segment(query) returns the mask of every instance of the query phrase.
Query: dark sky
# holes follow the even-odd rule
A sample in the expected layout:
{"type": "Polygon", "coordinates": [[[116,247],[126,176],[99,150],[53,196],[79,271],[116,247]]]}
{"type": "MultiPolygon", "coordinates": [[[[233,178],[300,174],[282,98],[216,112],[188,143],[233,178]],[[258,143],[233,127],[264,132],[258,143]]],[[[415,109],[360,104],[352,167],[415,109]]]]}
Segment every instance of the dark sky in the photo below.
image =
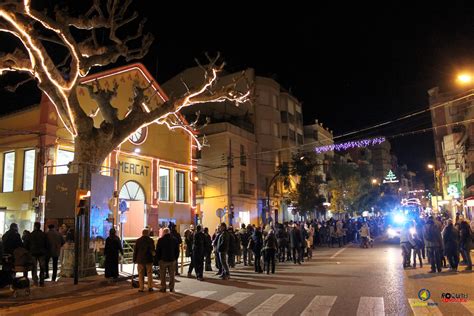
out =
{"type": "MultiPolygon", "coordinates": [[[[474,52],[474,4],[470,2],[418,2],[383,1],[381,7],[359,1],[351,5],[341,1],[313,2],[306,4],[270,2],[267,8],[257,8],[255,3],[232,2],[206,6],[203,2],[193,6],[180,1],[171,6],[150,10],[150,1],[136,0],[134,5],[141,15],[148,18],[147,30],[155,34],[155,41],[150,52],[143,62],[160,84],[194,63],[194,57],[204,57],[204,52],[214,53],[219,50],[223,55],[230,71],[253,67],[261,75],[273,77],[302,101],[305,123],[311,123],[317,118],[338,135],[428,107],[427,90],[438,84],[443,90],[451,89],[456,73],[463,68],[472,69],[474,52]]],[[[431,173],[424,169],[427,163],[434,160],[432,133],[425,133],[420,135],[400,137],[392,140],[394,151],[401,163],[407,163],[410,168],[429,180],[431,173]]],[[[387,129],[377,129],[368,133],[356,134],[361,137],[378,134],[392,135],[431,126],[429,115],[423,115],[392,125],[387,129]]],[[[14,98],[1,92],[3,103],[8,107],[15,103],[14,98]]]]}

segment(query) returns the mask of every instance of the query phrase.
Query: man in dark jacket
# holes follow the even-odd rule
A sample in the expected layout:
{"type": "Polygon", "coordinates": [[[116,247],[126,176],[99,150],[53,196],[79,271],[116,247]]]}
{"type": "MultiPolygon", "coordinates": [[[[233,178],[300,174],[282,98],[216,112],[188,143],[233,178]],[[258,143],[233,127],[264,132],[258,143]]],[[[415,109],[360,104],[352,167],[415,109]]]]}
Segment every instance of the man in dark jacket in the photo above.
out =
{"type": "Polygon", "coordinates": [[[40,270],[39,285],[44,286],[44,281],[46,273],[46,263],[47,247],[47,243],[46,234],[40,229],[42,225],[38,222],[34,222],[34,229],[26,243],[25,248],[30,252],[33,257],[32,277],[35,285],[38,285],[37,266],[39,262],[40,270]]]}
{"type": "Polygon", "coordinates": [[[205,236],[202,230],[202,226],[197,224],[196,228],[196,232],[194,233],[193,240],[192,253],[195,265],[196,276],[199,281],[203,281],[204,258],[205,250],[205,236]]]}
{"type": "Polygon", "coordinates": [[[48,251],[46,259],[46,278],[48,278],[49,272],[49,262],[52,258],[53,266],[53,270],[52,279],[53,283],[56,280],[58,263],[58,259],[60,254],[60,250],[62,246],[65,242],[62,237],[60,233],[56,230],[54,224],[50,224],[48,227],[48,232],[46,233],[47,241],[47,249],[48,251]]]}
{"type": "Polygon", "coordinates": [[[449,219],[447,225],[444,229],[442,233],[444,245],[444,250],[450,266],[449,270],[453,272],[457,272],[459,261],[459,234],[458,230],[454,227],[451,219],[449,219]]]}
{"type": "MultiPolygon", "coordinates": [[[[180,250],[180,246],[182,243],[182,239],[180,233],[178,232],[176,228],[176,224],[175,224],[171,222],[170,221],[169,226],[171,236],[175,238],[177,240],[178,244],[178,258],[179,260],[180,250]]],[[[175,260],[175,276],[180,276],[180,274],[178,270],[178,260],[175,260]]]]}
{"type": "Polygon", "coordinates": [[[230,239],[226,224],[222,222],[219,227],[220,233],[217,243],[217,250],[219,257],[219,261],[220,265],[219,274],[220,278],[225,279],[229,279],[230,273],[227,258],[228,253],[229,249],[229,239],[230,239]]]}
{"type": "Polygon", "coordinates": [[[142,236],[136,242],[133,255],[133,262],[138,265],[139,281],[139,292],[144,292],[144,276],[146,272],[148,284],[148,289],[150,292],[153,291],[153,279],[152,270],[153,258],[155,254],[155,249],[153,240],[149,236],[149,230],[145,229],[142,232],[142,236]]]}
{"type": "Polygon", "coordinates": [[[431,265],[431,269],[430,273],[436,273],[436,270],[439,274],[442,270],[441,261],[441,256],[442,238],[440,228],[436,224],[432,216],[431,216],[425,224],[423,232],[423,236],[428,253],[428,256],[430,260],[431,265]]]}
{"type": "Polygon", "coordinates": [[[467,266],[465,270],[467,271],[471,271],[472,269],[472,261],[471,257],[470,252],[472,245],[472,231],[471,231],[469,223],[465,220],[463,219],[460,224],[460,231],[459,229],[460,237],[460,249],[464,256],[466,263],[467,266]]]}
{"type": "Polygon", "coordinates": [[[250,257],[248,254],[248,245],[250,236],[248,231],[247,230],[245,224],[242,224],[241,227],[240,231],[239,229],[240,240],[242,248],[243,254],[243,258],[244,266],[250,265],[250,257]]]}
{"type": "Polygon", "coordinates": [[[298,228],[297,224],[293,224],[293,226],[290,231],[289,235],[290,239],[290,245],[292,252],[292,256],[294,264],[299,263],[297,264],[301,264],[301,253],[300,251],[302,246],[301,233],[298,228]]]}
{"type": "Polygon", "coordinates": [[[190,262],[187,275],[188,277],[192,277],[192,272],[194,268],[194,261],[192,255],[192,250],[194,231],[194,225],[190,225],[190,227],[189,228],[185,230],[184,234],[185,244],[186,250],[185,248],[185,253],[186,257],[190,258],[190,262]]]}
{"type": "Polygon", "coordinates": [[[168,270],[169,278],[170,278],[169,285],[169,291],[174,293],[175,277],[175,263],[179,256],[179,242],[175,237],[170,234],[169,228],[163,228],[163,236],[158,240],[156,248],[156,259],[159,263],[160,269],[160,276],[161,286],[160,291],[165,293],[166,289],[166,273],[168,270]]]}
{"type": "Polygon", "coordinates": [[[23,247],[23,243],[21,239],[21,237],[18,232],[18,225],[15,223],[11,223],[10,228],[2,237],[3,245],[3,250],[5,254],[9,254],[13,255],[14,250],[19,247],[23,247]]]}
{"type": "Polygon", "coordinates": [[[209,230],[206,226],[204,229],[205,243],[204,242],[205,251],[205,271],[212,271],[211,260],[212,248],[213,250],[212,240],[211,236],[209,234],[209,230]]]}

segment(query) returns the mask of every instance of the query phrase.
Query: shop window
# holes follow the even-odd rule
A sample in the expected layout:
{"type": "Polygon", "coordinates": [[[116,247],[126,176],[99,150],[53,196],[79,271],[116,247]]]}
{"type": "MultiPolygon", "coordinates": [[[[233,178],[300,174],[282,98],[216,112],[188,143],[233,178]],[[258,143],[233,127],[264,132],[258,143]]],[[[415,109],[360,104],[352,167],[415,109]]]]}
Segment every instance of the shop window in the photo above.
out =
{"type": "Polygon", "coordinates": [[[159,176],[160,178],[160,200],[165,201],[169,201],[170,199],[169,191],[170,183],[170,170],[168,169],[160,168],[159,176]]]}
{"type": "Polygon", "coordinates": [[[74,160],[74,152],[63,150],[58,150],[56,162],[57,167],[56,168],[56,174],[67,174],[69,169],[67,165],[72,161],[74,160]]]}
{"type": "Polygon", "coordinates": [[[13,192],[14,177],[15,159],[15,152],[9,152],[4,154],[3,176],[3,192],[13,192]]]}
{"type": "Polygon", "coordinates": [[[30,150],[26,150],[24,153],[24,158],[23,179],[23,191],[26,191],[33,190],[34,181],[35,165],[35,158],[36,154],[34,149],[30,150]]]}
{"type": "Polygon", "coordinates": [[[179,202],[184,202],[186,201],[185,186],[185,172],[176,171],[176,201],[179,202]]]}

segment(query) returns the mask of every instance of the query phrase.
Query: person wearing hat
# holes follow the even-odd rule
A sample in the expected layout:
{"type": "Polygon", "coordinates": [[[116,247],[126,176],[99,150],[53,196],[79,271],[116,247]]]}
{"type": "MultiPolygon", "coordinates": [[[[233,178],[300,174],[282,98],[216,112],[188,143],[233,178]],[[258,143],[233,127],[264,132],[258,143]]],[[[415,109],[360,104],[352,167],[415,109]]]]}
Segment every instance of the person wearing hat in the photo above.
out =
{"type": "Polygon", "coordinates": [[[106,239],[104,252],[105,256],[105,278],[112,278],[117,279],[119,275],[118,265],[119,263],[119,254],[123,255],[123,250],[120,239],[116,234],[116,230],[112,227],[109,232],[109,237],[106,239]]]}

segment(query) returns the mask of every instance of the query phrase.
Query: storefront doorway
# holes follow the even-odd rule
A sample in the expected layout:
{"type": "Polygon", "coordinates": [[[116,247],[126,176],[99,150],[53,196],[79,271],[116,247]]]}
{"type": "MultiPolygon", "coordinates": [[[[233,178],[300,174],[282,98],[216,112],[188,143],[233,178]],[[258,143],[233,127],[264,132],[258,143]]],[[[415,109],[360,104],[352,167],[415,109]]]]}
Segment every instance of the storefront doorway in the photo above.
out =
{"type": "Polygon", "coordinates": [[[134,181],[127,181],[122,187],[120,191],[119,198],[125,200],[128,205],[128,211],[124,212],[122,221],[123,229],[123,233],[125,238],[136,238],[140,237],[143,229],[146,225],[146,215],[145,194],[143,189],[140,184],[134,181]]]}

